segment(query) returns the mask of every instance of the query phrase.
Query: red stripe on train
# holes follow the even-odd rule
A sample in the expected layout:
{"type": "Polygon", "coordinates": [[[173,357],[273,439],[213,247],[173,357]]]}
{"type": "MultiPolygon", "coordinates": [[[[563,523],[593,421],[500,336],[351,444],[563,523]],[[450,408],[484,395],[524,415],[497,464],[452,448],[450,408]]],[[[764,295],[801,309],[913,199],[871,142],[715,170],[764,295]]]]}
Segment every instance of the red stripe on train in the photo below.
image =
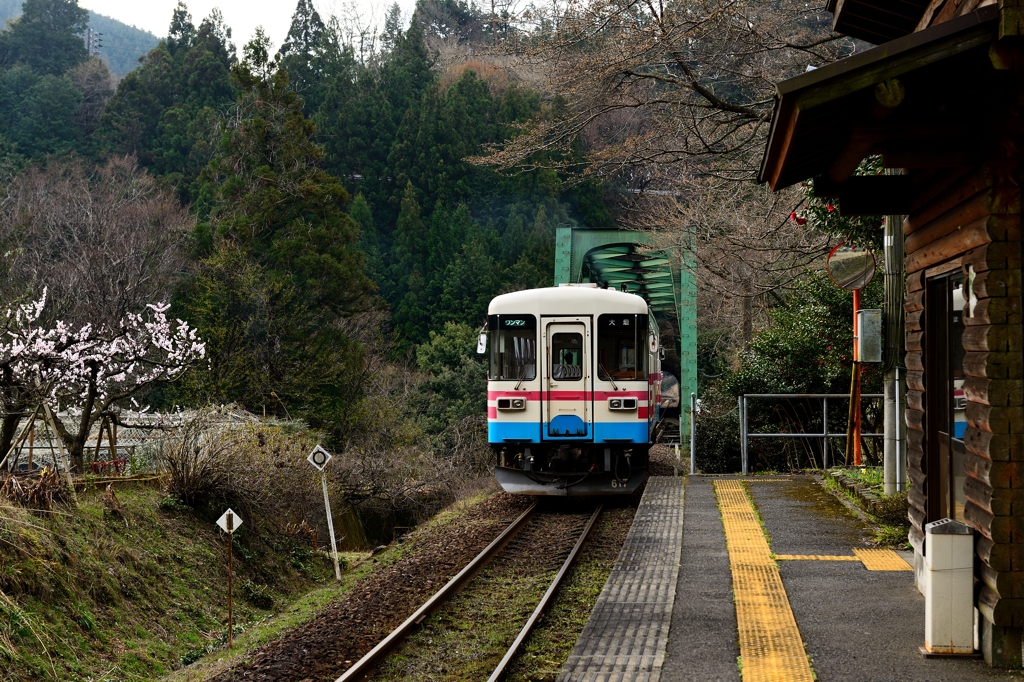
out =
{"type": "Polygon", "coordinates": [[[632,397],[643,400],[649,397],[648,391],[553,391],[549,392],[533,391],[488,391],[488,400],[496,400],[500,398],[524,398],[528,400],[540,400],[544,399],[568,401],[577,400],[597,400],[601,401],[611,398],[632,397]]]}

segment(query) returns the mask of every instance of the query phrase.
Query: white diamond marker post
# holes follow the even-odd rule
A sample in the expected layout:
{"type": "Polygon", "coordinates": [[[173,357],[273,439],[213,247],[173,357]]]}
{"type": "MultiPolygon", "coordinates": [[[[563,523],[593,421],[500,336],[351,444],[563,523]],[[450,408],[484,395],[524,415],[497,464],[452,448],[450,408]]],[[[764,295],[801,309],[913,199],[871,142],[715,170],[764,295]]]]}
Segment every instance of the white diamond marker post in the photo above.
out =
{"type": "Polygon", "coordinates": [[[324,497],[327,520],[331,543],[333,561],[337,581],[342,579],[339,562],[332,516],[328,493],[325,468],[329,461],[333,458],[331,454],[320,445],[317,445],[306,459],[321,473],[322,485],[324,497]]]}
{"type": "Polygon", "coordinates": [[[228,629],[228,647],[233,648],[233,601],[232,554],[233,534],[242,524],[242,520],[234,511],[229,508],[216,522],[219,527],[227,534],[228,538],[228,614],[229,618],[228,629]]]}

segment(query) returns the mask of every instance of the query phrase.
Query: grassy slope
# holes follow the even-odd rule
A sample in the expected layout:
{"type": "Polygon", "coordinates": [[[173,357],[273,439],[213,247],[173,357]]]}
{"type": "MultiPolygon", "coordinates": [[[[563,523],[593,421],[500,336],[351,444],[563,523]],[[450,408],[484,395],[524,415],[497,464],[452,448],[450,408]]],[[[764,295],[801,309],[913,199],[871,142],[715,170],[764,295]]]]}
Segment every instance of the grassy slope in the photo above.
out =
{"type": "MultiPolygon", "coordinates": [[[[253,652],[289,628],[310,620],[321,610],[340,598],[358,583],[374,572],[387,569],[409,553],[410,544],[399,540],[368,562],[369,553],[347,553],[350,568],[344,575],[341,583],[330,582],[309,592],[278,615],[256,624],[236,639],[234,649],[219,647],[188,667],[174,672],[165,678],[163,682],[199,682],[213,677],[235,664],[244,660],[253,652]]],[[[407,539],[413,539],[417,533],[426,533],[456,522],[475,506],[488,498],[491,494],[489,490],[456,502],[413,531],[407,539]]]]}
{"type": "MultiPolygon", "coordinates": [[[[104,511],[98,491],[79,494],[77,509],[42,515],[8,507],[0,508],[0,678],[14,682],[39,679],[117,680],[148,679],[176,668],[219,646],[226,635],[226,545],[211,521],[165,504],[161,509],[162,493],[148,488],[118,490],[125,518],[104,511]]],[[[288,541],[275,548],[253,541],[242,528],[236,541],[235,632],[267,619],[275,608],[334,576],[329,562],[323,557],[288,541]]]]}

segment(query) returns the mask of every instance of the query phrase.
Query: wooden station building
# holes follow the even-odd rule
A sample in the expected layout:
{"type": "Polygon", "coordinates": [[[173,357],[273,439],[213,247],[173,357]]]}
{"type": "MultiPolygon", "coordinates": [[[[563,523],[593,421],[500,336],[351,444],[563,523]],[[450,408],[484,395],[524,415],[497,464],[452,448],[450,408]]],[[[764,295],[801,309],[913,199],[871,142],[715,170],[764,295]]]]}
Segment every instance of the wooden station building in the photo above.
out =
{"type": "Polygon", "coordinates": [[[948,516],[975,528],[975,595],[982,652],[991,666],[1021,668],[1024,598],[1024,345],[1021,311],[1021,185],[1024,136],[1024,0],[830,0],[836,30],[879,46],[780,83],[760,176],[774,191],[814,177],[817,195],[835,197],[842,215],[884,215],[902,227],[905,251],[906,422],[911,538],[918,560],[927,552],[923,525],[948,516]],[[881,155],[886,175],[854,176],[859,163],[868,156],[881,155]]]}

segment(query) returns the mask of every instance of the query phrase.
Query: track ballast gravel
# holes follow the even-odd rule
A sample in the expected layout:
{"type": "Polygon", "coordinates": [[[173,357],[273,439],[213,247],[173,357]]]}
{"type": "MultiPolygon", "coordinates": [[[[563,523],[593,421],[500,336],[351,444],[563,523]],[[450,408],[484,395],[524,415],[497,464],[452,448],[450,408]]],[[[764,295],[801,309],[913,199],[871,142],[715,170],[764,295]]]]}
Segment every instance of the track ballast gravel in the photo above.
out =
{"type": "Polygon", "coordinates": [[[413,612],[491,542],[510,522],[527,508],[532,500],[499,492],[476,506],[455,522],[422,529],[407,541],[408,553],[390,567],[372,574],[343,599],[324,610],[309,622],[287,632],[250,655],[240,664],[214,678],[214,682],[316,682],[335,680],[413,612]]]}

